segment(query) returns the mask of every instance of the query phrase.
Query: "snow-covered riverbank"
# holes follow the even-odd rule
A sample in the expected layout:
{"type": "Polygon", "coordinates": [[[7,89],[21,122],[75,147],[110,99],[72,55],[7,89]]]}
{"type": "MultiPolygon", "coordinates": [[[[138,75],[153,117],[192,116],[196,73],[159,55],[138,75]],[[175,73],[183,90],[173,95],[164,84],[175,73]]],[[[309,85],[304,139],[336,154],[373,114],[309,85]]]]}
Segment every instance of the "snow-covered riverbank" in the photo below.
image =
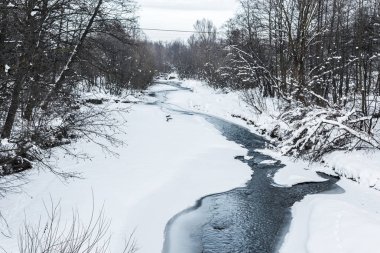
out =
{"type": "MultiPolygon", "coordinates": [[[[268,111],[262,114],[257,114],[242,100],[239,92],[224,92],[221,90],[215,90],[204,83],[196,80],[186,80],[181,85],[190,89],[194,92],[181,91],[169,96],[169,103],[174,104],[186,109],[209,114],[225,119],[248,128],[253,132],[260,133],[264,130],[267,136],[276,125],[281,125],[281,128],[286,129],[285,123],[277,119],[278,113],[273,105],[277,100],[266,99],[266,106],[268,111]],[[251,120],[255,125],[250,124],[251,120]]],[[[365,186],[380,189],[380,151],[360,151],[348,152],[338,151],[325,156],[324,159],[325,164],[311,164],[310,166],[305,163],[295,169],[301,174],[305,176],[305,173],[313,178],[314,171],[323,171],[332,174],[336,174],[343,177],[351,179],[365,186]],[[306,165],[308,168],[307,172],[303,171],[306,165]],[[308,173],[309,170],[313,173],[308,173]]],[[[279,173],[283,174],[275,177],[276,183],[284,185],[290,185],[294,183],[299,183],[305,180],[308,181],[308,177],[301,176],[298,181],[293,178],[289,181],[285,180],[290,175],[285,175],[286,170],[279,173]]],[[[291,172],[294,173],[295,168],[291,168],[291,172]]],[[[274,154],[271,150],[266,152],[274,154]]]]}
{"type": "MultiPolygon", "coordinates": [[[[324,164],[318,163],[311,164],[306,161],[302,161],[283,156],[277,151],[267,149],[260,152],[282,161],[286,166],[275,175],[274,180],[276,184],[286,187],[290,187],[295,184],[306,182],[314,182],[323,180],[315,173],[319,171],[344,177],[338,184],[343,190],[340,194],[333,194],[311,195],[295,205],[292,209],[293,220],[280,252],[284,253],[325,252],[363,252],[374,253],[379,252],[377,237],[380,231],[380,192],[376,190],[380,188],[380,152],[376,151],[371,152],[357,151],[349,153],[335,152],[324,157],[324,164]]],[[[192,89],[193,93],[184,91],[169,96],[169,102],[186,109],[209,114],[220,117],[249,128],[253,132],[259,133],[263,129],[272,129],[276,124],[284,124],[276,119],[276,112],[270,105],[273,101],[267,100],[269,112],[259,115],[253,112],[240,98],[237,92],[226,93],[220,90],[215,90],[200,81],[188,80],[183,82],[183,86],[192,89]],[[254,122],[256,126],[249,124],[250,119],[254,122]]]]}
{"type": "MultiPolygon", "coordinates": [[[[171,113],[171,120],[167,121],[168,112],[162,111],[158,106],[139,104],[131,106],[130,113],[116,116],[126,118],[125,133],[118,136],[127,144],[112,149],[120,155],[116,157],[105,154],[101,148],[93,143],[81,142],[73,144],[71,148],[88,153],[93,159],[85,161],[77,161],[71,157],[66,157],[62,154],[57,154],[57,165],[62,168],[81,173],[82,179],[65,183],[51,173],[43,171],[31,171],[27,176],[30,182],[22,188],[22,194],[9,194],[0,201],[0,209],[9,226],[9,234],[12,238],[0,236],[0,245],[9,252],[18,252],[16,238],[24,220],[34,224],[46,216],[44,203],[50,204],[50,198],[56,203],[61,202],[62,221],[70,221],[73,209],[77,210],[81,218],[86,221],[91,212],[93,194],[96,204],[96,211],[104,205],[105,216],[112,220],[110,230],[112,237],[110,251],[119,253],[126,238],[135,230],[134,236],[140,253],[150,253],[161,252],[163,244],[165,224],[175,215],[186,208],[191,206],[200,198],[209,194],[221,192],[244,185],[251,175],[251,169],[246,165],[233,158],[238,155],[246,155],[246,150],[236,144],[226,140],[210,123],[199,117],[171,113]]],[[[128,106],[120,103],[112,106],[128,106]]]]}

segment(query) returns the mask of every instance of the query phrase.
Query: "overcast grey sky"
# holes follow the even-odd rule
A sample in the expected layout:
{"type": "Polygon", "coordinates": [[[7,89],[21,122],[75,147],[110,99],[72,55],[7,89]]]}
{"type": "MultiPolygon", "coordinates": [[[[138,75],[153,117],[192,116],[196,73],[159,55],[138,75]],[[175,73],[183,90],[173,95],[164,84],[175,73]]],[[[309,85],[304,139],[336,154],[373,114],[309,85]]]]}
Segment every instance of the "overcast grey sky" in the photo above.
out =
{"type": "MultiPolygon", "coordinates": [[[[138,14],[140,18],[140,24],[142,28],[155,28],[173,30],[193,30],[193,24],[199,19],[206,18],[212,20],[218,28],[226,21],[231,18],[238,7],[238,4],[236,0],[136,0],[140,7],[139,13],[138,14]]],[[[167,41],[178,39],[182,39],[186,40],[191,34],[187,33],[171,32],[143,31],[147,34],[149,39],[156,41],[160,40],[167,41]]]]}

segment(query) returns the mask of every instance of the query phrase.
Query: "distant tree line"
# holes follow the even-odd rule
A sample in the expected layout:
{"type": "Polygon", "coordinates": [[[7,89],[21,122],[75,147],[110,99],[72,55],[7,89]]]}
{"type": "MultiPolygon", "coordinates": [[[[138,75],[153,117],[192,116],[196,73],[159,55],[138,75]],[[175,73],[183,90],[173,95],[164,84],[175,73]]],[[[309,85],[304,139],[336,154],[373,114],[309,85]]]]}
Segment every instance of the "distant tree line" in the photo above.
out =
{"type": "Polygon", "coordinates": [[[317,159],[323,153],[338,149],[349,149],[369,147],[379,147],[377,123],[380,118],[380,15],[380,1],[374,0],[240,0],[240,10],[224,27],[220,36],[216,36],[217,32],[211,21],[201,20],[194,27],[197,32],[187,43],[175,42],[168,46],[172,62],[182,77],[193,77],[205,80],[214,87],[225,87],[245,91],[246,97],[258,113],[262,112],[262,100],[266,97],[275,97],[283,101],[283,119],[296,128],[301,130],[288,133],[289,142],[286,143],[286,153],[305,154],[317,159]],[[301,119],[309,119],[306,125],[301,119]]]}

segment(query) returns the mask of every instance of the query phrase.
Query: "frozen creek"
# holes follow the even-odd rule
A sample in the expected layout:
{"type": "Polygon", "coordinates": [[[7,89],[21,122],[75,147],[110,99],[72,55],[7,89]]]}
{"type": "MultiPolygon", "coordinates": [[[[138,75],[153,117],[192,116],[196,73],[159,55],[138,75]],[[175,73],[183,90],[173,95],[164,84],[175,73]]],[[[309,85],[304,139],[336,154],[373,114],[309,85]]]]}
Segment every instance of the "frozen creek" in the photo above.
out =
{"type": "Polygon", "coordinates": [[[283,166],[280,161],[275,161],[270,157],[257,152],[256,150],[265,148],[266,143],[263,138],[252,133],[247,129],[216,117],[184,110],[165,102],[167,94],[175,91],[164,90],[150,93],[159,100],[152,104],[173,113],[180,113],[190,116],[202,116],[223,134],[229,141],[233,141],[248,150],[248,155],[234,158],[249,165],[253,172],[252,176],[245,186],[221,193],[206,196],[197,201],[196,205],[180,213],[171,219],[167,225],[165,234],[164,253],[233,253],[274,252],[278,250],[285,235],[291,218],[290,209],[296,202],[301,200],[307,195],[329,191],[339,193],[339,188],[335,184],[339,179],[322,175],[327,180],[323,182],[298,184],[292,187],[280,187],[275,185],[273,179],[274,174],[283,166]]]}
{"type": "MultiPolygon", "coordinates": [[[[80,140],[67,147],[80,153],[87,153],[91,159],[74,159],[60,150],[56,151],[51,159],[57,168],[80,173],[82,179],[63,181],[47,170],[31,170],[24,175],[28,182],[18,193],[11,193],[0,199],[0,210],[5,220],[0,220],[3,230],[0,236],[0,248],[8,252],[19,252],[17,236],[25,221],[31,225],[38,226],[39,221],[46,221],[46,206],[51,202],[60,204],[62,220],[70,222],[73,210],[77,211],[84,225],[93,209],[97,214],[104,206],[104,215],[110,222],[110,252],[121,252],[126,238],[133,232],[138,248],[138,253],[153,253],[244,252],[319,253],[356,252],[379,253],[378,236],[380,232],[380,192],[358,184],[347,179],[329,178],[322,174],[317,175],[316,171],[332,172],[331,168],[318,164],[311,165],[306,161],[294,160],[268,148],[264,139],[242,120],[230,116],[239,113],[259,124],[272,124],[268,115],[254,115],[240,99],[238,93],[215,90],[196,80],[172,80],[168,82],[163,80],[149,88],[150,96],[131,97],[133,105],[113,102],[117,98],[102,93],[90,92],[89,98],[109,98],[106,107],[128,109],[129,113],[116,113],[112,116],[122,124],[123,131],[115,134],[125,145],[111,147],[118,156],[108,154],[96,143],[80,140]]],[[[366,167],[361,156],[357,161],[360,169],[366,167]]],[[[94,138],[96,142],[103,143],[101,139],[94,138]]]]}

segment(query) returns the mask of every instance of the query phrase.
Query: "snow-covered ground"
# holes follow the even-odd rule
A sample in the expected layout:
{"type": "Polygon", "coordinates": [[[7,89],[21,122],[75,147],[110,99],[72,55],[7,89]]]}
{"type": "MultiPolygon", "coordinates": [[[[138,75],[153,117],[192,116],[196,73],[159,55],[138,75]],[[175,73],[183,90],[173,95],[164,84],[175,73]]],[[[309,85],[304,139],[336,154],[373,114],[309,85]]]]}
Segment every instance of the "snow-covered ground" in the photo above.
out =
{"type": "Polygon", "coordinates": [[[376,253],[380,252],[380,248],[378,238],[380,231],[380,192],[358,185],[354,184],[346,178],[337,183],[346,192],[339,194],[327,194],[310,195],[300,202],[295,204],[292,209],[292,213],[293,219],[287,235],[281,248],[280,253],[293,253],[297,252],[320,253],[356,253],[361,252],[372,253],[376,253]]]}
{"type": "Polygon", "coordinates": [[[246,103],[242,101],[240,92],[226,92],[222,90],[216,90],[208,86],[203,82],[195,80],[186,80],[180,85],[190,89],[194,92],[182,91],[170,94],[168,97],[169,98],[168,102],[190,110],[196,111],[227,119],[230,121],[243,126],[248,127],[253,131],[257,131],[257,128],[247,125],[247,123],[241,119],[233,116],[234,115],[251,120],[262,129],[268,126],[268,128],[280,123],[275,117],[278,113],[273,105],[276,101],[267,100],[267,107],[271,114],[264,114],[260,115],[254,112],[246,103]]]}
{"type": "MultiPolygon", "coordinates": [[[[18,252],[16,238],[24,220],[37,223],[46,216],[44,204],[61,202],[62,221],[69,221],[74,208],[85,222],[91,212],[94,195],[97,211],[104,205],[104,215],[112,220],[110,230],[112,237],[110,252],[120,252],[124,240],[135,230],[135,237],[140,253],[149,253],[162,252],[165,225],[174,215],[191,206],[200,198],[206,195],[225,191],[243,185],[250,178],[252,171],[248,166],[234,159],[235,155],[246,155],[246,150],[236,144],[226,140],[211,124],[199,117],[171,113],[172,120],[167,121],[167,114],[157,106],[134,104],[128,114],[114,116],[126,118],[125,133],[118,136],[128,144],[113,149],[120,157],[109,156],[96,144],[83,141],[73,144],[71,148],[88,153],[93,159],[85,161],[79,161],[58,153],[57,165],[62,168],[82,173],[83,179],[76,179],[67,183],[63,182],[53,174],[43,171],[32,171],[27,176],[30,181],[19,194],[9,194],[0,201],[0,209],[9,226],[9,234],[12,238],[0,236],[0,246],[9,252],[18,252]]],[[[113,106],[130,106],[120,103],[113,106]]]]}
{"type": "Polygon", "coordinates": [[[353,180],[364,186],[368,186],[380,191],[380,151],[370,151],[360,150],[352,152],[337,151],[332,153],[325,156],[324,160],[327,164],[330,167],[339,175],[353,180]]]}

